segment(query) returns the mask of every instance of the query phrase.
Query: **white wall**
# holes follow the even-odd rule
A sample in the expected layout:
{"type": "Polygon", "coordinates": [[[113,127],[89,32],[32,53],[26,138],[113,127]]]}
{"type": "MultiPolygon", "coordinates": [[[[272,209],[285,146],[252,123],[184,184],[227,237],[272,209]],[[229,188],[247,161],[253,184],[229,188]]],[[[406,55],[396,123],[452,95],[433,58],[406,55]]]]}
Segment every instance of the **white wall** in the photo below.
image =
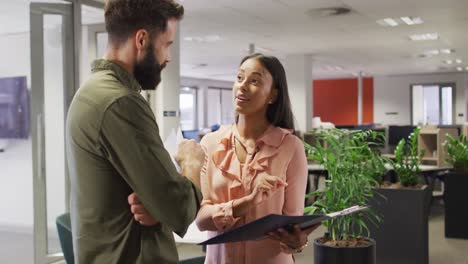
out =
{"type": "Polygon", "coordinates": [[[449,83],[455,83],[456,87],[456,97],[455,104],[456,114],[455,118],[456,124],[463,124],[467,113],[467,99],[465,99],[465,94],[468,95],[468,74],[460,73],[448,73],[446,74],[426,74],[414,75],[392,76],[374,76],[374,122],[383,124],[406,125],[410,124],[411,115],[410,88],[411,84],[449,83]],[[399,113],[396,115],[388,115],[393,112],[399,113]],[[463,114],[463,118],[458,116],[459,112],[463,114]]]}

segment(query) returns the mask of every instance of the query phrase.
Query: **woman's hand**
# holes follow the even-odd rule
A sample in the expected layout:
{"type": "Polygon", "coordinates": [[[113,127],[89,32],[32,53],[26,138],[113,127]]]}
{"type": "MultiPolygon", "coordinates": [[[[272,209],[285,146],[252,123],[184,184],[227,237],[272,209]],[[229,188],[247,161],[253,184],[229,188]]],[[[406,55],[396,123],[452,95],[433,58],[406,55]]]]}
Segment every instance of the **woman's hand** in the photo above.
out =
{"type": "Polygon", "coordinates": [[[294,225],[292,231],[289,232],[282,228],[277,229],[276,231],[270,232],[267,235],[272,239],[280,241],[281,245],[283,251],[293,253],[299,253],[307,246],[308,240],[307,238],[309,234],[318,228],[321,224],[317,224],[303,230],[300,229],[299,225],[294,225]]]}
{"type": "Polygon", "coordinates": [[[260,203],[267,199],[276,189],[283,186],[287,186],[287,184],[284,180],[279,177],[270,175],[260,174],[262,175],[258,175],[253,184],[253,189],[252,193],[248,196],[250,201],[255,205],[260,203]]]}
{"type": "Polygon", "coordinates": [[[159,224],[159,222],[151,216],[140,201],[135,193],[133,193],[128,196],[128,202],[130,206],[130,209],[133,215],[134,215],[134,219],[142,225],[147,226],[153,226],[157,224],[159,224]]]}

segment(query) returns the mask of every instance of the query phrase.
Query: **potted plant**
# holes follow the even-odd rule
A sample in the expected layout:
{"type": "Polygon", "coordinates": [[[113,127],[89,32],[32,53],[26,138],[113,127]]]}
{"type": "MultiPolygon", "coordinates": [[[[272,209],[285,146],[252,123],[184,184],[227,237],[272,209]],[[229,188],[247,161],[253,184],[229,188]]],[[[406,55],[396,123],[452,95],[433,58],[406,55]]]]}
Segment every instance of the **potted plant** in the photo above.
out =
{"type": "Polygon", "coordinates": [[[446,160],[450,165],[452,165],[454,170],[459,171],[464,171],[468,170],[468,140],[465,135],[461,135],[456,139],[447,133],[447,139],[444,144],[447,149],[447,154],[448,156],[446,160]]]}
{"type": "Polygon", "coordinates": [[[402,264],[427,264],[429,259],[428,244],[428,221],[431,192],[427,185],[420,184],[420,170],[419,165],[424,153],[418,151],[418,138],[420,129],[416,128],[410,135],[408,139],[403,139],[399,142],[395,150],[395,161],[391,163],[394,171],[398,177],[398,182],[391,185],[376,189],[377,193],[386,198],[384,199],[372,199],[369,204],[375,209],[376,213],[385,220],[378,228],[371,227],[371,237],[379,243],[377,250],[377,259],[379,264],[395,263],[402,264]]]}
{"type": "MultiPolygon", "coordinates": [[[[316,196],[316,201],[310,206],[305,208],[305,214],[321,213],[325,214],[344,209],[356,205],[366,206],[374,194],[374,189],[378,184],[376,175],[381,173],[383,162],[382,157],[370,147],[373,143],[368,140],[369,138],[376,139],[379,133],[370,131],[348,131],[336,129],[322,130],[317,136],[321,139],[313,146],[305,144],[308,156],[317,161],[328,171],[328,178],[326,182],[326,188],[322,191],[312,193],[307,196],[316,196]]],[[[361,212],[336,218],[323,222],[329,231],[323,237],[314,241],[315,264],[328,264],[335,263],[346,264],[350,263],[371,264],[376,263],[376,242],[369,237],[369,227],[367,223],[373,223],[377,225],[380,219],[372,210],[361,212]]]]}
{"type": "Polygon", "coordinates": [[[452,238],[461,238],[468,239],[468,214],[464,208],[468,203],[468,196],[466,195],[468,184],[468,139],[463,135],[457,138],[457,139],[447,134],[447,140],[445,143],[448,157],[446,161],[453,166],[453,169],[445,175],[444,182],[445,225],[445,236],[452,238]]]}

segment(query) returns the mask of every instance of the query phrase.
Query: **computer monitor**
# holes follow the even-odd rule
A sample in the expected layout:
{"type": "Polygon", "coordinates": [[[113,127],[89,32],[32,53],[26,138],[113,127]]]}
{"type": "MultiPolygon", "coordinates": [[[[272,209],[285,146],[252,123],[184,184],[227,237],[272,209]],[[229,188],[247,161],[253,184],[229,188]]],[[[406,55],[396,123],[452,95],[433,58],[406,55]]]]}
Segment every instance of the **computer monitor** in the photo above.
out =
{"type": "Polygon", "coordinates": [[[340,129],[346,129],[351,130],[355,128],[355,125],[335,125],[335,128],[340,129]]]}
{"type": "Polygon", "coordinates": [[[392,146],[396,146],[402,138],[407,139],[412,132],[413,132],[416,127],[411,125],[407,125],[405,126],[389,126],[388,129],[388,145],[392,146]]]}
{"type": "Polygon", "coordinates": [[[29,110],[30,103],[29,92],[27,88],[27,78],[24,76],[20,77],[16,77],[0,78],[0,138],[8,138],[6,139],[16,138],[25,139],[29,137],[30,125],[30,115],[29,117],[30,109],[29,110]]]}
{"type": "Polygon", "coordinates": [[[193,139],[198,142],[199,140],[199,131],[197,130],[182,130],[182,134],[185,139],[193,139]]]}

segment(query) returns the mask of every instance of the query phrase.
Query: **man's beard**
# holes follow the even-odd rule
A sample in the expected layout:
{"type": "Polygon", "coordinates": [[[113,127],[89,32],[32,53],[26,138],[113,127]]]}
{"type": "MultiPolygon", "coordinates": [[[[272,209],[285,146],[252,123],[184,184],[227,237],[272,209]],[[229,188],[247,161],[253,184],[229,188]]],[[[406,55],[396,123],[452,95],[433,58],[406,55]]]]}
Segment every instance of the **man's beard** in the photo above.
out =
{"type": "Polygon", "coordinates": [[[147,49],[146,54],[142,61],[135,63],[134,70],[134,76],[137,81],[141,86],[142,90],[155,90],[157,86],[161,80],[161,73],[167,63],[160,65],[158,62],[157,64],[154,51],[154,47],[151,42],[147,49]]]}

